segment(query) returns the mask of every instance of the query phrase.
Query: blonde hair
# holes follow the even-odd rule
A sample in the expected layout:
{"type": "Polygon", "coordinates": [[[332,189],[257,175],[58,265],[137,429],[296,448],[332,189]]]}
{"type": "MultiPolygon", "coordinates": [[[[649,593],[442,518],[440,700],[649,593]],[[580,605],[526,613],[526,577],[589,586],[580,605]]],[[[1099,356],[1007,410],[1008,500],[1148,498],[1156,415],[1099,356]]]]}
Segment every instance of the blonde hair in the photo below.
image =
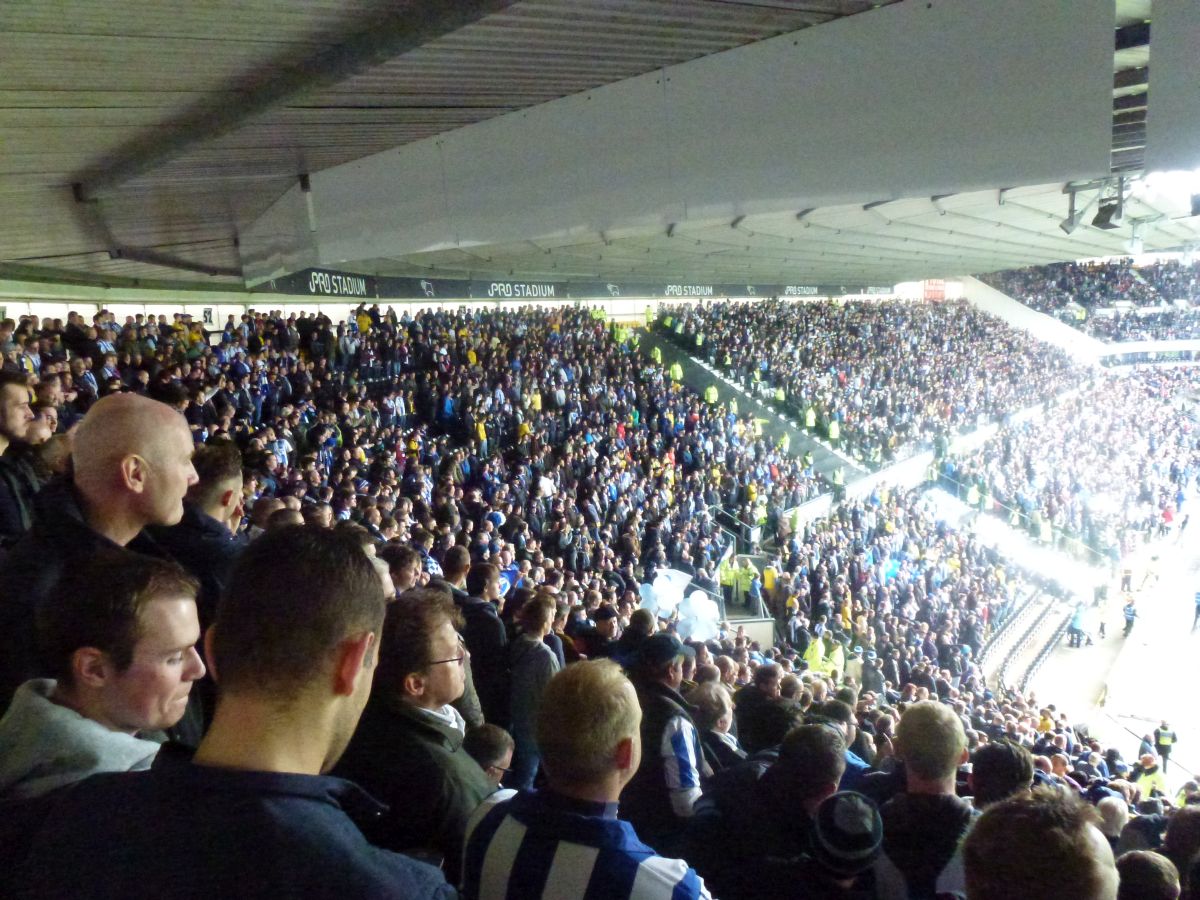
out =
{"type": "Polygon", "coordinates": [[[537,740],[542,756],[542,762],[553,779],[579,784],[595,783],[614,769],[613,759],[618,745],[623,739],[636,738],[640,729],[641,711],[635,690],[618,665],[609,659],[575,663],[556,674],[547,685],[541,698],[537,724],[537,740]]]}
{"type": "Polygon", "coordinates": [[[908,707],[901,716],[896,732],[895,743],[898,755],[904,762],[907,769],[923,779],[943,779],[956,771],[967,745],[967,740],[961,721],[951,708],[935,701],[921,701],[908,707]]]}
{"type": "Polygon", "coordinates": [[[697,708],[696,723],[701,729],[713,729],[723,716],[732,713],[733,705],[728,691],[722,686],[716,683],[708,682],[697,686],[688,694],[687,701],[697,708]]]}

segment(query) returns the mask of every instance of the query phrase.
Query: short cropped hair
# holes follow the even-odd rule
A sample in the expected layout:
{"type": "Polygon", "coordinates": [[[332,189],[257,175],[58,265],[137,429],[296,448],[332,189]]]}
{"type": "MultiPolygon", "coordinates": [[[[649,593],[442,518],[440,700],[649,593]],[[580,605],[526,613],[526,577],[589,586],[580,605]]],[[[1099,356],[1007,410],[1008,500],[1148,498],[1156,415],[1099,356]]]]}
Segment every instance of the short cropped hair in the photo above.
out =
{"type": "Polygon", "coordinates": [[[498,576],[500,568],[489,563],[477,563],[472,565],[468,571],[466,581],[466,592],[473,597],[481,597],[491,579],[498,576]]]}
{"type": "Polygon", "coordinates": [[[377,551],[377,556],[386,562],[391,571],[397,571],[420,560],[420,554],[413,547],[393,542],[389,542],[379,547],[377,551]]]}
{"type": "Polygon", "coordinates": [[[754,672],[753,683],[760,687],[771,681],[779,681],[783,673],[781,667],[773,663],[768,663],[759,666],[754,672]]]}
{"type": "Polygon", "coordinates": [[[28,391],[29,387],[28,382],[28,376],[23,373],[13,372],[5,370],[0,370],[0,390],[6,387],[13,386],[18,386],[24,388],[28,391]]]}
{"type": "Polygon", "coordinates": [[[418,588],[405,591],[388,608],[380,642],[380,660],[376,681],[386,689],[402,695],[404,679],[411,674],[424,672],[432,665],[431,646],[433,634],[447,622],[459,628],[461,617],[448,591],[432,588],[418,588]]]}
{"type": "Polygon", "coordinates": [[[452,577],[456,579],[469,571],[471,565],[470,552],[465,546],[455,545],[447,550],[441,564],[443,571],[448,578],[452,577]]]}
{"type": "Polygon", "coordinates": [[[1017,897],[1040,897],[1053,885],[1052,893],[1062,896],[1089,898],[1099,896],[1103,881],[1095,860],[1088,826],[1099,824],[1095,811],[1076,796],[1051,788],[1038,788],[1027,798],[1013,798],[994,804],[985,810],[968,833],[963,849],[967,895],[973,900],[1010,900],[1017,897]]]}
{"type": "Polygon", "coordinates": [[[192,460],[199,480],[187,491],[187,498],[190,503],[206,506],[216,499],[221,490],[236,482],[239,489],[243,479],[242,464],[242,454],[232,440],[224,438],[216,438],[196,448],[192,460]]]}
{"type": "Polygon", "coordinates": [[[983,746],[976,750],[972,758],[972,769],[971,780],[976,808],[981,809],[993,803],[1001,801],[1030,788],[1033,780],[1033,757],[1027,749],[1015,743],[1001,740],[983,746]]]}
{"type": "Polygon", "coordinates": [[[733,704],[728,690],[714,680],[699,684],[688,694],[687,701],[697,709],[694,717],[696,725],[703,730],[713,729],[721,718],[732,712],[733,704]]]}
{"type": "Polygon", "coordinates": [[[790,673],[783,676],[780,682],[780,696],[786,699],[799,699],[802,683],[799,677],[790,673]]]}
{"type": "Polygon", "coordinates": [[[774,702],[763,705],[756,715],[755,737],[760,749],[778,746],[796,728],[804,723],[804,715],[802,710],[792,704],[774,702]]]}
{"type": "Polygon", "coordinates": [[[199,583],[175,563],[116,548],[101,550],[83,564],[67,572],[51,602],[39,605],[35,618],[37,640],[48,674],[68,685],[73,683],[72,657],[77,649],[91,647],[103,651],[120,673],[132,664],[134,649],[142,634],[141,620],[144,608],[156,599],[185,597],[195,600],[199,583]]]}
{"type": "Polygon", "coordinates": [[[936,701],[921,701],[909,706],[901,716],[896,733],[897,754],[904,762],[907,770],[924,779],[941,779],[956,772],[967,744],[966,736],[961,721],[951,708],[936,701]]]}
{"type": "Polygon", "coordinates": [[[276,510],[268,517],[266,526],[267,530],[277,530],[281,528],[293,526],[304,525],[304,521],[301,511],[285,507],[276,510]]]}
{"type": "Polygon", "coordinates": [[[852,707],[848,704],[840,700],[835,699],[826,701],[821,704],[816,714],[822,718],[848,726],[857,724],[856,716],[852,707]]]}
{"type": "Polygon", "coordinates": [[[247,547],[234,565],[228,586],[219,605],[212,640],[213,662],[220,690],[267,694],[290,701],[324,671],[330,653],[346,638],[364,632],[380,632],[387,603],[379,575],[354,535],[307,525],[287,527],[265,533],[247,547]]]}
{"type": "Polygon", "coordinates": [[[518,623],[524,631],[533,633],[553,623],[557,610],[557,604],[554,595],[538,593],[519,610],[516,617],[518,623]]]}
{"type": "Polygon", "coordinates": [[[785,773],[790,801],[799,802],[815,797],[823,789],[839,784],[846,767],[846,744],[841,734],[829,725],[810,724],[797,727],[788,733],[781,744],[778,764],[781,774],[785,773]]]}
{"type": "Polygon", "coordinates": [[[636,692],[617,664],[608,659],[574,663],[552,677],[542,694],[537,721],[537,740],[543,763],[551,779],[573,784],[592,784],[613,771],[613,758],[619,743],[628,738],[637,739],[642,715],[636,692]]]}
{"type": "Polygon", "coordinates": [[[467,730],[461,747],[483,770],[499,764],[506,754],[514,749],[516,743],[508,731],[494,724],[486,723],[467,730]]]}
{"type": "Polygon", "coordinates": [[[1116,863],[1120,879],[1118,900],[1177,900],[1180,895],[1180,875],[1175,866],[1169,859],[1161,854],[1146,850],[1135,850],[1123,854],[1116,863]]]}

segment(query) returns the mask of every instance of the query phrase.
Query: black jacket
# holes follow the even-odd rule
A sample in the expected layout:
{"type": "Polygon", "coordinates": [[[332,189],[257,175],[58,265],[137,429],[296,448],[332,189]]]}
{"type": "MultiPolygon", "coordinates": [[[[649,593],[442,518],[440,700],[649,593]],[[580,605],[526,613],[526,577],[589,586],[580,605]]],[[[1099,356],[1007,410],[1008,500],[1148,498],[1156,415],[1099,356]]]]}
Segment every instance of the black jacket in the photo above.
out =
{"type": "Polygon", "coordinates": [[[146,530],[156,543],[194,577],[200,581],[201,587],[197,600],[199,618],[202,631],[212,624],[220,596],[226,585],[233,565],[245,546],[244,540],[234,538],[224,525],[191,505],[185,505],[183,517],[179,523],[170,527],[151,527],[146,530]]]}
{"type": "Polygon", "coordinates": [[[704,730],[700,732],[700,739],[706,762],[715,773],[738,764],[746,759],[747,755],[744,750],[735,749],[723,740],[716,731],[704,730]]]}
{"type": "Polygon", "coordinates": [[[84,564],[101,548],[118,548],[115,543],[93,530],[85,522],[71,481],[59,481],[47,486],[36,498],[33,525],[0,562],[0,712],[6,710],[17,687],[26,680],[47,673],[37,654],[35,631],[35,612],[39,605],[54,598],[57,585],[66,571],[84,564]]]}
{"type": "Polygon", "coordinates": [[[462,636],[471,656],[472,673],[484,719],[489,723],[507,727],[509,722],[508,700],[510,680],[507,631],[494,604],[482,599],[470,596],[462,590],[452,588],[453,599],[464,620],[462,636]]]}
{"type": "Polygon", "coordinates": [[[32,525],[34,499],[41,487],[41,483],[23,447],[12,447],[0,457],[0,545],[15,543],[32,525]]]}
{"type": "Polygon", "coordinates": [[[886,802],[880,810],[884,829],[883,851],[887,858],[902,874],[907,885],[909,900],[933,900],[938,877],[956,851],[975,814],[968,802],[952,795],[932,795],[903,793],[886,802]]]}
{"type": "Polygon", "coordinates": [[[457,884],[466,825],[471,814],[494,789],[477,763],[462,748],[462,734],[422,711],[388,697],[377,687],[368,703],[349,746],[332,773],[355,782],[391,808],[387,814],[366,830],[368,839],[375,845],[398,851],[414,851],[427,856],[441,856],[449,881],[457,884]]]}

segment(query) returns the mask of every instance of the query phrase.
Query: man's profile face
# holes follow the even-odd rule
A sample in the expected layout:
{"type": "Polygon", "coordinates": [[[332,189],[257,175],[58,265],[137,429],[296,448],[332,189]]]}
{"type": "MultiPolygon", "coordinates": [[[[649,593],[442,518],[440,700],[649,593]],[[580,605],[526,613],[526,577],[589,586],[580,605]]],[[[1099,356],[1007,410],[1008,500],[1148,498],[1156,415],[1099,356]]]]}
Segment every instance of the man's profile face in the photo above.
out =
{"type": "Polygon", "coordinates": [[[198,478],[192,462],[194,446],[189,429],[181,418],[162,434],[149,465],[150,474],[145,497],[147,505],[147,521],[151,524],[167,526],[177,524],[183,516],[183,499],[189,487],[197,482],[198,478]]]}
{"type": "Polygon", "coordinates": [[[513,748],[507,748],[503,756],[495,763],[487,767],[485,773],[488,778],[496,787],[500,786],[503,777],[512,766],[513,748]]]}
{"type": "Polygon", "coordinates": [[[134,648],[132,662],[125,671],[115,676],[105,687],[105,701],[111,725],[125,731],[149,731],[170,729],[183,716],[193,682],[205,674],[205,667],[194,647],[201,636],[194,598],[184,596],[154,599],[145,605],[140,616],[141,636],[134,648]]]}
{"type": "Polygon", "coordinates": [[[467,652],[453,624],[447,619],[432,634],[430,646],[430,660],[458,660],[437,663],[430,666],[425,675],[426,692],[422,704],[425,708],[440,708],[459,699],[465,690],[465,657],[467,652]]]}
{"type": "Polygon", "coordinates": [[[34,417],[30,405],[30,397],[28,389],[20,385],[10,384],[0,389],[0,435],[10,439],[25,440],[28,432],[29,425],[34,417]]]}
{"type": "Polygon", "coordinates": [[[761,686],[763,691],[768,697],[777,698],[780,696],[781,688],[781,680],[779,675],[777,675],[763,682],[761,686]]]}

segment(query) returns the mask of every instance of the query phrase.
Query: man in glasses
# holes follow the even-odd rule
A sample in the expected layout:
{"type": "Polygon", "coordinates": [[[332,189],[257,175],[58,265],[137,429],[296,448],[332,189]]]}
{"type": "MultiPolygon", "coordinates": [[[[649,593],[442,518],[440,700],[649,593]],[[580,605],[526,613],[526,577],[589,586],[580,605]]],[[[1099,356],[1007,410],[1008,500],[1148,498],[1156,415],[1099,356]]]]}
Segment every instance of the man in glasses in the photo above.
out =
{"type": "Polygon", "coordinates": [[[381,638],[379,670],[364,715],[336,773],[354,781],[390,806],[390,812],[368,827],[368,836],[376,844],[430,860],[441,860],[450,882],[457,883],[464,832],[471,813],[496,788],[463,747],[465,720],[451,704],[464,693],[466,652],[456,628],[461,620],[452,600],[442,591],[419,589],[407,591],[389,606],[381,638]]]}

